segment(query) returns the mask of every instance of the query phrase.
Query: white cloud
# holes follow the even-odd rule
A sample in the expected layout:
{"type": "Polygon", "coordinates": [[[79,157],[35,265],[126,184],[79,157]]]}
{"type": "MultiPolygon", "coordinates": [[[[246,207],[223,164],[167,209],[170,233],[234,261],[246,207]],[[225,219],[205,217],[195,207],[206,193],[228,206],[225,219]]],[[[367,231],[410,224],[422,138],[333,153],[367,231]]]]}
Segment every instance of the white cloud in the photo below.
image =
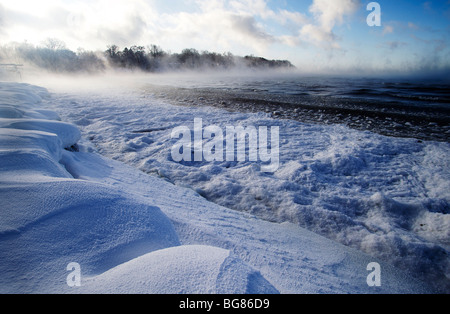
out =
{"type": "Polygon", "coordinates": [[[332,48],[339,48],[339,46],[336,42],[335,34],[331,31],[328,31],[319,25],[307,24],[300,30],[300,38],[305,41],[313,44],[317,46],[332,48]]]}
{"type": "Polygon", "coordinates": [[[304,25],[308,23],[310,19],[305,15],[299,12],[295,12],[284,10],[280,10],[278,14],[275,15],[275,20],[276,20],[282,24],[291,23],[296,24],[294,25],[300,26],[304,25]]]}
{"type": "Polygon", "coordinates": [[[235,12],[234,10],[224,8],[221,1],[217,1],[216,5],[206,4],[207,1],[197,1],[200,6],[200,12],[186,13],[188,12],[181,12],[173,14],[166,14],[160,17],[161,21],[155,31],[157,35],[155,36],[161,46],[166,46],[166,41],[176,41],[179,49],[189,47],[195,47],[201,50],[222,51],[236,50],[245,51],[248,53],[256,52],[261,53],[265,51],[268,46],[275,41],[274,37],[265,31],[264,27],[257,22],[253,15],[235,12]]]}
{"type": "Polygon", "coordinates": [[[318,21],[321,27],[326,31],[331,32],[336,24],[342,24],[344,21],[344,17],[353,14],[357,9],[360,5],[360,1],[356,0],[314,0],[312,6],[311,4],[310,10],[318,21]]]}
{"type": "Polygon", "coordinates": [[[262,43],[269,43],[274,41],[273,36],[269,34],[264,31],[263,27],[259,26],[256,21],[252,16],[230,15],[231,22],[233,30],[249,39],[253,39],[262,43]]]}
{"type": "Polygon", "coordinates": [[[62,0],[46,1],[24,0],[1,0],[5,12],[1,16],[3,24],[0,41],[25,41],[38,44],[49,37],[62,39],[69,48],[74,50],[80,47],[87,49],[105,49],[107,44],[115,44],[121,46],[157,44],[164,48],[176,51],[190,47],[198,49],[222,52],[230,51],[236,54],[265,54],[275,45],[286,45],[290,47],[303,46],[308,43],[321,47],[338,48],[337,37],[333,32],[334,26],[345,22],[345,16],[352,14],[360,1],[354,0],[312,0],[309,12],[297,12],[269,6],[269,0],[177,0],[178,5],[184,10],[170,9],[160,0],[136,0],[130,1],[108,0],[62,0]]]}
{"type": "Polygon", "coordinates": [[[276,16],[276,13],[272,10],[268,8],[266,0],[230,0],[230,6],[233,11],[238,14],[249,14],[255,16],[259,16],[264,19],[273,18],[276,16]]]}
{"type": "Polygon", "coordinates": [[[359,0],[314,0],[312,5],[310,6],[309,10],[314,16],[315,23],[306,24],[300,31],[300,35],[301,39],[319,46],[331,48],[340,48],[336,41],[336,37],[333,31],[335,26],[344,23],[346,17],[351,15],[360,7],[361,3],[359,0]]]}
{"type": "Polygon", "coordinates": [[[394,27],[389,25],[386,25],[383,30],[383,33],[381,34],[385,35],[390,34],[394,32],[394,27]]]}
{"type": "MultiPolygon", "coordinates": [[[[161,7],[156,0],[117,1],[113,0],[44,1],[24,0],[1,0],[6,12],[0,15],[5,30],[1,33],[3,41],[26,41],[37,44],[49,37],[59,38],[65,42],[69,48],[103,49],[108,44],[116,44],[123,47],[135,44],[147,44],[154,43],[170,49],[182,47],[194,47],[211,50],[235,50],[234,47],[245,49],[248,53],[263,52],[275,39],[256,18],[269,19],[279,18],[274,11],[269,9],[265,0],[189,0],[189,11],[173,11],[165,13],[157,10],[161,7]],[[4,16],[9,16],[8,21],[4,21],[4,16]]],[[[280,15],[292,21],[298,20],[299,16],[286,11],[280,15]]]]}
{"type": "Polygon", "coordinates": [[[59,1],[3,0],[4,7],[8,12],[8,18],[5,36],[10,41],[26,41],[37,44],[48,37],[55,37],[65,41],[70,48],[75,49],[81,46],[88,49],[97,49],[115,41],[119,44],[127,44],[134,40],[139,40],[149,35],[152,23],[158,14],[148,1],[138,0],[128,2],[122,1],[107,1],[103,0],[87,1],[59,1]]]}
{"type": "Polygon", "coordinates": [[[0,3],[0,35],[2,32],[2,30],[5,24],[5,11],[2,5],[0,3]]]}

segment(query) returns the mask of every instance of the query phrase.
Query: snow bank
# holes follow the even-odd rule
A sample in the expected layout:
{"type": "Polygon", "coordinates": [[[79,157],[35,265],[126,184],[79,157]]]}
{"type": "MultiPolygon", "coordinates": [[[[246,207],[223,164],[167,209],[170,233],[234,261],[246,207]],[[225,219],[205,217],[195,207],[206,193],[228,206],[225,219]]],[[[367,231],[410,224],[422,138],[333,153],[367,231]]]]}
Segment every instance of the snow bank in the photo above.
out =
{"type": "Polygon", "coordinates": [[[82,164],[76,162],[76,154],[65,150],[77,144],[80,134],[78,128],[70,124],[52,120],[57,117],[53,112],[35,109],[45,94],[43,90],[27,85],[1,83],[0,96],[3,103],[0,107],[0,191],[1,199],[0,222],[0,293],[50,293],[73,292],[66,283],[67,265],[74,262],[82,266],[83,276],[99,276],[86,287],[96,293],[114,292],[133,293],[183,292],[198,293],[218,291],[229,292],[277,292],[258,272],[252,270],[241,261],[230,257],[228,251],[215,248],[179,248],[152,254],[148,253],[181,245],[171,221],[161,210],[146,199],[114,186],[80,179],[81,173],[89,173],[97,178],[107,176],[111,168],[95,155],[89,154],[83,156],[89,161],[82,164]],[[130,275],[138,272],[150,281],[151,286],[139,286],[140,281],[130,275]]]}
{"type": "MultiPolygon", "coordinates": [[[[0,192],[2,203],[0,214],[0,271],[2,275],[0,279],[2,292],[35,292],[58,291],[64,286],[65,265],[72,261],[82,264],[86,273],[99,273],[144,253],[180,244],[170,221],[159,209],[123,192],[107,186],[74,179],[60,161],[66,148],[76,144],[81,134],[75,126],[65,123],[48,120],[28,118],[17,119],[19,115],[11,115],[11,110],[2,110],[2,114],[15,117],[8,119],[3,116],[0,120],[0,192]]],[[[14,106],[15,112],[21,116],[36,116],[27,110],[40,101],[39,95],[34,92],[37,88],[16,84],[1,84],[2,108],[14,106]]],[[[42,96],[42,89],[37,89],[42,96]]]]}
{"type": "Polygon", "coordinates": [[[215,108],[191,106],[174,106],[152,97],[150,92],[140,90],[115,91],[73,94],[61,93],[55,95],[58,105],[54,107],[65,119],[79,125],[84,137],[103,155],[128,164],[147,173],[162,177],[178,186],[192,188],[200,195],[219,205],[255,215],[269,221],[293,223],[333,240],[394,264],[443,289],[449,289],[450,275],[449,249],[450,245],[450,197],[448,187],[450,183],[450,145],[446,143],[423,142],[412,139],[393,138],[350,129],[344,126],[305,124],[288,120],[274,120],[269,115],[229,112],[215,108]],[[192,128],[195,118],[203,118],[203,126],[216,125],[224,129],[228,126],[280,126],[280,169],[273,174],[261,173],[260,164],[252,162],[177,163],[172,160],[170,152],[176,141],[170,137],[174,127],[185,126],[192,128]]]}
{"type": "Polygon", "coordinates": [[[229,251],[215,247],[203,246],[182,246],[158,251],[145,255],[117,267],[101,275],[86,281],[81,293],[99,293],[126,294],[131,292],[142,294],[262,294],[273,294],[279,292],[257,272],[245,264],[240,259],[231,256],[229,251]],[[110,283],[121,283],[116,285],[110,283]]]}
{"type": "Polygon", "coordinates": [[[61,143],[62,148],[69,148],[74,145],[80,140],[81,134],[77,127],[69,124],[55,121],[44,120],[30,119],[0,119],[0,128],[41,131],[56,135],[61,143]]]}

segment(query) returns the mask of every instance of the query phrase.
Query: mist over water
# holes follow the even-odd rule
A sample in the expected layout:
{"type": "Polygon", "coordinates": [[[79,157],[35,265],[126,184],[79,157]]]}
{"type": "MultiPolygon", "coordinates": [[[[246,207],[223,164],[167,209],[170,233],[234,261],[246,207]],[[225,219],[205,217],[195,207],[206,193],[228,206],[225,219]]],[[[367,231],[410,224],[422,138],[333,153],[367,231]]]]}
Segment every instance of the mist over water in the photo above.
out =
{"type": "Polygon", "coordinates": [[[450,79],[436,72],[434,76],[417,74],[357,76],[347,72],[340,75],[329,75],[307,74],[298,69],[253,69],[236,67],[228,70],[209,69],[178,71],[162,73],[149,73],[138,70],[114,69],[92,73],[50,73],[36,67],[27,65],[23,67],[3,67],[0,72],[0,80],[22,81],[45,86],[56,91],[104,91],[117,88],[131,90],[140,89],[157,97],[178,105],[212,106],[240,112],[266,112],[276,118],[291,119],[306,123],[341,124],[360,130],[376,132],[383,135],[449,142],[450,138],[450,79]]]}
{"type": "Polygon", "coordinates": [[[275,118],[290,119],[307,123],[334,124],[342,124],[358,130],[369,131],[389,136],[415,138],[419,140],[450,141],[450,82],[448,78],[437,75],[433,78],[421,76],[357,76],[348,74],[336,75],[321,75],[303,74],[300,70],[286,69],[269,70],[236,68],[225,71],[210,70],[194,71],[181,71],[162,73],[148,73],[137,70],[108,70],[102,73],[88,74],[84,73],[72,74],[59,74],[44,72],[40,69],[27,66],[23,68],[3,68],[0,74],[0,80],[21,81],[43,86],[58,92],[80,92],[91,91],[106,92],[117,89],[128,90],[140,90],[174,104],[185,106],[212,106],[240,112],[265,112],[275,118]]]}
{"type": "Polygon", "coordinates": [[[399,78],[364,78],[348,76],[337,77],[327,76],[309,76],[296,73],[265,72],[255,73],[244,72],[227,74],[163,76],[156,80],[148,79],[147,91],[157,96],[182,105],[206,105],[226,108],[234,111],[255,112],[266,112],[277,118],[287,118],[310,123],[343,124],[361,130],[367,130],[390,136],[401,137],[412,137],[422,140],[450,141],[450,82],[441,79],[399,78]]]}

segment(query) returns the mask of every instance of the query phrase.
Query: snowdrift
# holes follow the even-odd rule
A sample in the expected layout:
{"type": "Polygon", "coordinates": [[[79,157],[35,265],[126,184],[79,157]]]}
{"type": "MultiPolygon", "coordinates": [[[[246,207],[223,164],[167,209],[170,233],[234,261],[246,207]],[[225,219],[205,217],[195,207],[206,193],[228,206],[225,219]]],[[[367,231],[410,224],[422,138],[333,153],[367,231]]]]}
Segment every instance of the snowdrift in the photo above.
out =
{"type": "Polygon", "coordinates": [[[231,256],[229,251],[215,247],[203,246],[182,246],[175,248],[171,248],[150,253],[115,268],[86,282],[83,293],[90,293],[107,292],[125,294],[132,292],[142,294],[265,294],[278,294],[277,290],[256,271],[249,267],[239,259],[231,256]],[[111,283],[121,283],[120,286],[111,287],[111,283]]]}

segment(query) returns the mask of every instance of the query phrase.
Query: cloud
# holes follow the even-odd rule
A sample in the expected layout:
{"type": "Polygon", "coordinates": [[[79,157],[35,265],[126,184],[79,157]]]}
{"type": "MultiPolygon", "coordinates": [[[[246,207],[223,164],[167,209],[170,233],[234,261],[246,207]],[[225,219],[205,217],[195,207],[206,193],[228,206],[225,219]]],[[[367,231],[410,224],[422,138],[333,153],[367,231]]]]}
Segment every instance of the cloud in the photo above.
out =
{"type": "Polygon", "coordinates": [[[251,16],[230,15],[230,19],[232,26],[233,30],[239,34],[243,35],[248,38],[251,39],[263,42],[268,43],[274,42],[274,37],[264,31],[262,27],[258,26],[255,19],[251,16]]]}
{"type": "Polygon", "coordinates": [[[280,10],[278,14],[275,15],[275,19],[282,24],[293,23],[294,25],[298,25],[300,26],[309,23],[310,19],[305,15],[299,12],[295,12],[284,10],[280,10]]]}
{"type": "Polygon", "coordinates": [[[384,43],[383,42],[383,46],[388,48],[392,51],[397,49],[408,45],[407,43],[399,41],[389,41],[384,43]]]}
{"type": "Polygon", "coordinates": [[[339,46],[336,42],[336,38],[334,33],[332,31],[328,31],[319,25],[308,24],[301,28],[300,32],[300,36],[302,40],[312,43],[317,46],[323,46],[335,48],[339,48],[339,46]]]}
{"type": "Polygon", "coordinates": [[[312,43],[317,46],[332,48],[340,48],[336,40],[337,38],[333,31],[334,27],[342,24],[345,22],[345,18],[354,14],[361,4],[360,0],[335,0],[331,1],[327,0],[314,0],[309,9],[314,18],[314,23],[310,23],[303,26],[300,31],[300,36],[302,40],[312,43]]]}
{"type": "MultiPolygon", "coordinates": [[[[277,43],[284,44],[289,36],[285,34],[275,34],[269,25],[288,26],[298,30],[298,26],[303,24],[308,20],[302,13],[285,10],[280,10],[276,12],[269,8],[266,0],[234,0],[230,1],[220,0],[196,0],[197,9],[192,12],[182,12],[167,14],[161,17],[155,31],[162,35],[155,37],[170,38],[181,46],[194,45],[199,49],[204,49],[220,51],[233,50],[234,53],[243,53],[248,54],[252,53],[265,54],[270,45],[277,43]]],[[[164,42],[157,42],[164,47],[164,42]]],[[[294,45],[295,40],[289,42],[294,45]]],[[[292,33],[288,29],[287,34],[292,33]]]]}
{"type": "Polygon", "coordinates": [[[394,27],[390,25],[386,25],[383,30],[383,34],[382,32],[383,35],[392,34],[394,31],[394,27]]]}
{"type": "Polygon", "coordinates": [[[419,26],[418,26],[412,22],[408,22],[408,27],[409,29],[418,30],[419,28],[419,26]]]}
{"type": "Polygon", "coordinates": [[[310,8],[310,12],[313,13],[320,26],[325,30],[323,31],[331,32],[336,24],[343,24],[345,16],[351,15],[357,10],[360,5],[360,1],[354,0],[335,0],[331,1],[327,0],[314,0],[310,8]]]}
{"type": "Polygon", "coordinates": [[[131,2],[98,0],[90,1],[85,0],[71,1],[60,1],[2,0],[2,3],[8,11],[8,23],[6,32],[10,40],[19,41],[26,40],[33,43],[38,43],[48,37],[53,37],[62,39],[73,49],[82,46],[89,49],[102,47],[115,40],[120,40],[122,44],[127,44],[133,40],[145,38],[157,14],[150,2],[143,0],[136,0],[131,2]]]}
{"type": "Polygon", "coordinates": [[[309,19],[306,15],[300,12],[293,11],[289,11],[285,9],[279,9],[275,11],[269,8],[266,0],[231,0],[230,3],[230,7],[233,12],[240,15],[250,15],[259,17],[264,20],[271,20],[283,25],[291,23],[295,25],[303,25],[307,23],[309,19]]]}
{"type": "Polygon", "coordinates": [[[335,32],[335,27],[347,22],[347,17],[352,15],[358,7],[360,0],[309,0],[311,4],[308,12],[295,12],[268,0],[178,0],[171,6],[161,0],[112,1],[108,0],[78,0],[74,1],[60,0],[51,1],[19,0],[2,0],[2,5],[8,13],[6,17],[9,22],[1,24],[5,17],[0,7],[0,35],[4,41],[26,41],[38,44],[48,37],[58,38],[64,41],[68,48],[75,50],[79,47],[92,50],[103,49],[109,44],[115,44],[121,46],[157,44],[166,49],[179,50],[192,47],[199,50],[222,51],[230,51],[236,54],[265,54],[283,46],[296,47],[314,46],[322,48],[339,49],[339,37],[335,32]]]}
{"type": "Polygon", "coordinates": [[[120,27],[114,28],[104,25],[100,26],[96,31],[100,38],[102,38],[104,42],[108,43],[112,43],[120,45],[129,45],[132,43],[139,44],[142,39],[144,34],[147,27],[146,23],[140,15],[136,14],[137,15],[130,15],[129,22],[124,24],[120,27]]]}
{"type": "Polygon", "coordinates": [[[5,15],[0,6],[0,33],[6,41],[26,41],[37,44],[49,37],[62,39],[70,48],[102,49],[109,44],[116,44],[123,47],[135,44],[147,45],[152,43],[171,48],[192,47],[211,50],[233,50],[263,53],[270,44],[283,42],[286,34],[272,34],[268,25],[292,26],[296,30],[308,21],[307,17],[299,12],[269,8],[267,0],[179,0],[177,5],[183,4],[183,10],[167,10],[167,4],[161,5],[162,1],[150,0],[119,1],[101,0],[84,0],[70,1],[62,0],[41,2],[32,0],[2,0],[2,4],[8,12],[6,16],[10,22],[4,23],[5,15]],[[1,33],[4,28],[6,33],[1,33]]]}
{"type": "Polygon", "coordinates": [[[5,15],[5,10],[1,4],[0,5],[0,35],[2,32],[3,28],[6,23],[5,24],[5,19],[6,13],[5,15]]]}
{"type": "MultiPolygon", "coordinates": [[[[130,2],[112,1],[97,0],[83,6],[77,6],[74,12],[79,18],[75,18],[75,24],[72,28],[72,33],[81,39],[85,38],[95,41],[97,44],[102,43],[103,45],[112,43],[120,45],[124,45],[139,44],[143,39],[151,36],[151,31],[154,27],[154,22],[159,17],[154,7],[142,0],[138,0],[130,2]]],[[[69,24],[71,15],[65,16],[69,24]]]]}
{"type": "Polygon", "coordinates": [[[410,36],[417,41],[422,43],[425,44],[428,49],[433,51],[434,53],[438,53],[445,52],[450,54],[449,49],[449,43],[447,39],[443,39],[435,38],[424,39],[420,38],[414,34],[410,36]]]}
{"type": "Polygon", "coordinates": [[[201,12],[192,12],[194,13],[181,12],[174,14],[168,14],[161,17],[163,21],[155,30],[156,34],[155,37],[164,40],[157,43],[166,47],[166,41],[176,41],[179,46],[178,48],[195,47],[199,49],[219,51],[238,50],[248,53],[258,52],[263,53],[269,45],[275,42],[276,38],[265,30],[263,26],[257,22],[254,16],[250,15],[238,14],[230,10],[221,10],[211,7],[202,7],[201,12]]]}
{"type": "Polygon", "coordinates": [[[268,19],[276,17],[276,13],[272,10],[268,8],[266,0],[233,0],[229,2],[231,10],[236,13],[242,15],[242,14],[247,15],[247,14],[255,16],[259,16],[264,19],[268,19]]]}

